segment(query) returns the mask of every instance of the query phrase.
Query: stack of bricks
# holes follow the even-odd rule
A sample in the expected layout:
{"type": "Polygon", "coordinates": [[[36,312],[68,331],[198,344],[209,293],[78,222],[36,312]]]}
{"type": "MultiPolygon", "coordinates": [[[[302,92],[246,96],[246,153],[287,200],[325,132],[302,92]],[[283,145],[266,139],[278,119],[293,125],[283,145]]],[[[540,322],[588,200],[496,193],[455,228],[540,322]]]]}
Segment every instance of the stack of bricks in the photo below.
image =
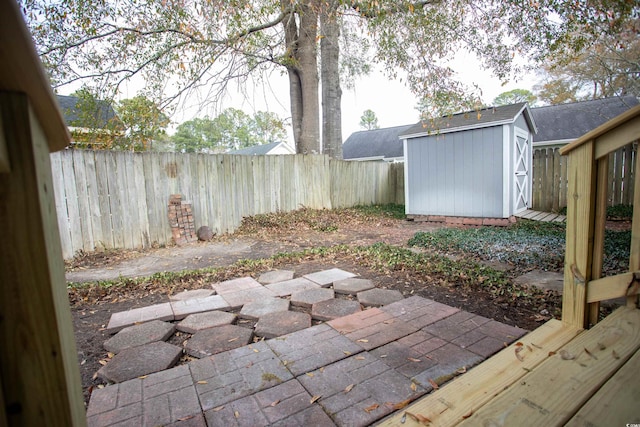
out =
{"type": "Polygon", "coordinates": [[[198,240],[197,239],[191,204],[187,202],[182,201],[182,195],[178,194],[175,194],[170,196],[168,207],[168,217],[174,242],[179,245],[194,241],[198,240]]]}

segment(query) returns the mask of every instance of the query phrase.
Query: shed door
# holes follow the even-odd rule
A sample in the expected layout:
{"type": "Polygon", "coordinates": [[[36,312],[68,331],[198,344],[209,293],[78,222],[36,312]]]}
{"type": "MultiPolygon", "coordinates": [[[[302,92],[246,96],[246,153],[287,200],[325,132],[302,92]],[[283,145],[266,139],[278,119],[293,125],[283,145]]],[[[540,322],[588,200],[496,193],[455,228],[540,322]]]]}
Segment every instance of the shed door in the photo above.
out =
{"type": "Polygon", "coordinates": [[[530,174],[530,153],[529,134],[521,129],[517,128],[515,130],[515,186],[514,213],[520,212],[528,208],[530,197],[529,172],[530,174]]]}

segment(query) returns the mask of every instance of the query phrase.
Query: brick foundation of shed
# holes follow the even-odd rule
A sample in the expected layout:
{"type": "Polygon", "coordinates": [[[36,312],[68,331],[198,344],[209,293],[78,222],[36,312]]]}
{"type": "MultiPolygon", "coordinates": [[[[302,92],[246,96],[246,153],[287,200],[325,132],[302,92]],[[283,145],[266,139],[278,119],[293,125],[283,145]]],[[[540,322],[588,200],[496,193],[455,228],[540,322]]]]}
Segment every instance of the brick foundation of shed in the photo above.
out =
{"type": "Polygon", "coordinates": [[[509,218],[494,218],[472,217],[443,216],[439,215],[407,215],[407,219],[411,221],[422,222],[439,223],[449,225],[481,226],[508,226],[516,222],[516,217],[512,216],[509,218]]]}

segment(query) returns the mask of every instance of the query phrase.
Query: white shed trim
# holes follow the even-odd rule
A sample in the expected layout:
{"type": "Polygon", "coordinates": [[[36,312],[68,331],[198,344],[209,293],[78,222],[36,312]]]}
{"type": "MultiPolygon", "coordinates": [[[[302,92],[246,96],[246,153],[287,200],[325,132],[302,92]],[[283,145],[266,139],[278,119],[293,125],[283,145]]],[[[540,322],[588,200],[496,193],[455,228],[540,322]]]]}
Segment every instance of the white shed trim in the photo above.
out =
{"type": "MultiPolygon", "coordinates": [[[[410,207],[409,188],[410,184],[408,178],[407,180],[408,174],[408,163],[406,160],[404,163],[404,181],[405,183],[404,188],[405,212],[410,212],[410,207]]],[[[404,158],[407,159],[407,137],[402,140],[403,144],[403,148],[404,158]]]]}
{"type": "Polygon", "coordinates": [[[511,196],[512,192],[511,185],[511,175],[512,161],[511,150],[510,150],[512,141],[510,135],[510,127],[507,125],[503,125],[503,217],[507,219],[510,215],[511,203],[511,196]]]}

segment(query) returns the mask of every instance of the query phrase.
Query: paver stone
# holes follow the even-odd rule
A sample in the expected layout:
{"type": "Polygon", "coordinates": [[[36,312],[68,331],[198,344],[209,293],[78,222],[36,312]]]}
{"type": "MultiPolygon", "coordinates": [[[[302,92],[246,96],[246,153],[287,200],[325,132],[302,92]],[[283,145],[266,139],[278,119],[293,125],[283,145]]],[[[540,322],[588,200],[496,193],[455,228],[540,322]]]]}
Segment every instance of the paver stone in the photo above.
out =
{"type": "Polygon", "coordinates": [[[249,329],[234,325],[225,325],[206,329],[197,332],[190,338],[185,346],[187,353],[193,357],[202,358],[244,346],[250,342],[253,334],[251,330],[249,329]]]}
{"type": "Polygon", "coordinates": [[[179,301],[183,300],[203,298],[214,295],[216,292],[212,289],[199,289],[195,290],[191,290],[183,291],[174,295],[169,296],[170,301],[179,301]]]}
{"type": "Polygon", "coordinates": [[[299,291],[294,292],[291,296],[291,304],[295,306],[306,307],[311,307],[315,303],[322,301],[328,300],[334,298],[334,293],[333,289],[317,288],[315,289],[310,289],[299,291]]]}
{"type": "Polygon", "coordinates": [[[231,324],[236,320],[237,314],[220,311],[209,311],[211,312],[198,313],[189,315],[176,326],[178,330],[188,333],[193,334],[201,330],[224,325],[231,324]]]}
{"type": "Polygon", "coordinates": [[[396,290],[380,289],[376,289],[378,288],[357,293],[357,297],[359,302],[363,305],[367,307],[380,307],[404,299],[402,293],[396,290]]]}
{"type": "Polygon", "coordinates": [[[226,300],[220,295],[214,295],[203,298],[191,299],[171,302],[171,307],[174,314],[175,320],[181,320],[191,314],[211,311],[216,310],[228,310],[230,307],[226,300]]]}
{"type": "Polygon", "coordinates": [[[348,278],[336,281],[333,284],[333,288],[336,293],[340,294],[344,294],[355,295],[359,292],[365,291],[371,289],[375,287],[372,280],[353,277],[354,278],[348,278]]]}
{"type": "Polygon", "coordinates": [[[178,360],[182,353],[182,348],[160,341],[123,350],[112,358],[110,362],[98,371],[98,376],[108,381],[115,382],[121,382],[167,369],[173,366],[178,360]]]}
{"type": "Polygon", "coordinates": [[[262,284],[250,277],[244,277],[242,278],[234,279],[218,283],[212,285],[213,289],[220,295],[237,292],[239,291],[257,288],[261,288],[262,284]]]}
{"type": "Polygon", "coordinates": [[[311,314],[314,320],[328,321],[355,313],[361,311],[361,304],[357,301],[338,299],[330,299],[313,304],[311,314]]]}
{"type": "Polygon", "coordinates": [[[157,341],[166,341],[172,335],[175,330],[175,326],[170,323],[155,320],[149,322],[124,328],[111,338],[104,342],[104,348],[108,351],[116,354],[125,349],[142,345],[157,341]]]}
{"type": "Polygon", "coordinates": [[[318,284],[302,277],[294,279],[267,285],[265,287],[270,290],[277,294],[278,296],[283,297],[290,296],[293,292],[309,289],[315,289],[321,287],[318,284]]]}
{"type": "Polygon", "coordinates": [[[269,271],[261,274],[257,281],[264,285],[266,285],[286,281],[293,279],[294,275],[294,271],[286,270],[275,270],[269,271]]]}
{"type": "Polygon", "coordinates": [[[309,314],[305,313],[289,311],[283,311],[268,314],[261,316],[255,327],[255,334],[260,337],[269,338],[273,338],[311,327],[311,317],[309,314]]]}
{"type": "Polygon", "coordinates": [[[109,333],[113,334],[128,326],[153,320],[170,321],[174,320],[174,315],[170,302],[150,306],[137,308],[126,311],[114,313],[111,315],[110,320],[106,328],[109,333]]]}
{"type": "Polygon", "coordinates": [[[356,276],[355,274],[342,270],[338,268],[332,268],[334,269],[325,270],[318,272],[309,274],[302,276],[316,283],[323,287],[329,287],[333,282],[344,279],[356,276]]]}
{"type": "Polygon", "coordinates": [[[252,320],[257,320],[267,314],[288,311],[289,305],[289,301],[284,299],[276,298],[267,298],[250,302],[244,305],[239,314],[239,317],[252,320]]]}

